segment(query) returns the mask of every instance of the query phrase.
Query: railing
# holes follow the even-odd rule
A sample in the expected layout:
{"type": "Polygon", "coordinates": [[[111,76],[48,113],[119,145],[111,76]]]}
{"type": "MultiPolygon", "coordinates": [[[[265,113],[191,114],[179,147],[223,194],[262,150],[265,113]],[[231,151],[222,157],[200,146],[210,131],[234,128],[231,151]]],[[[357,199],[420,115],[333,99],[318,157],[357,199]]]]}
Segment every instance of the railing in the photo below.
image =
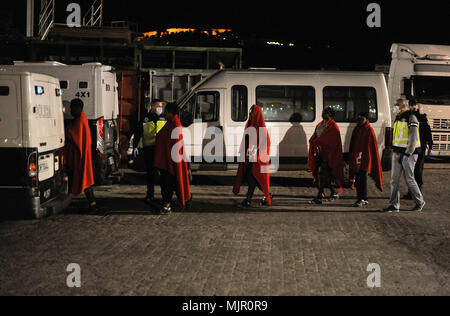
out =
{"type": "Polygon", "coordinates": [[[103,18],[103,0],[95,0],[93,4],[87,12],[86,14],[83,18],[83,26],[102,26],[103,18]]]}
{"type": "Polygon", "coordinates": [[[44,40],[47,36],[50,30],[54,23],[55,15],[55,0],[42,0],[41,4],[41,8],[39,16],[39,21],[38,25],[39,29],[38,34],[41,40],[44,40]]]}

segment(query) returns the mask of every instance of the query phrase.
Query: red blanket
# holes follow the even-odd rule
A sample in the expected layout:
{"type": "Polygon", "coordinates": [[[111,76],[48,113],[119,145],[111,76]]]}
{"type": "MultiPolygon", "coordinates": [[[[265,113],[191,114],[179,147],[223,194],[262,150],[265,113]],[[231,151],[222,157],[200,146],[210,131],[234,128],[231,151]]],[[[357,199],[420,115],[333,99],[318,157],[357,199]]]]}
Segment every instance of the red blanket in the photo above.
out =
{"type": "Polygon", "coordinates": [[[309,141],[310,149],[309,147],[308,166],[312,172],[315,183],[317,180],[317,167],[316,156],[320,156],[322,160],[328,164],[332,171],[332,175],[335,182],[341,189],[341,193],[344,182],[344,164],[341,139],[340,130],[335,121],[330,119],[327,124],[324,130],[318,138],[316,135],[316,131],[323,123],[323,121],[317,125],[315,132],[309,141]]]}
{"type": "Polygon", "coordinates": [[[88,188],[94,184],[93,170],[92,166],[91,147],[92,142],[89,124],[84,112],[82,112],[80,117],[74,120],[70,127],[68,129],[67,162],[69,171],[71,173],[72,183],[72,194],[76,196],[84,192],[85,189],[88,188]]]}
{"type": "MultiPolygon", "coordinates": [[[[273,204],[270,195],[270,179],[269,168],[270,146],[270,139],[261,108],[254,104],[250,119],[251,125],[249,121],[246,123],[245,130],[252,126],[256,131],[257,144],[247,144],[245,134],[241,146],[241,155],[245,155],[250,145],[256,146],[256,160],[251,164],[252,168],[251,172],[263,190],[263,192],[270,206],[273,204]],[[260,139],[260,135],[265,135],[264,139],[260,139]]],[[[250,161],[246,157],[245,162],[240,162],[233,191],[235,195],[239,194],[241,186],[244,180],[250,161]]],[[[251,143],[252,137],[249,137],[251,143]]]]}
{"type": "Polygon", "coordinates": [[[156,137],[155,150],[155,161],[154,166],[161,170],[166,170],[176,178],[178,189],[177,196],[183,210],[191,196],[188,171],[184,148],[184,144],[182,130],[182,126],[177,115],[175,115],[172,121],[166,123],[156,137]],[[173,136],[176,139],[172,139],[172,134],[173,136]]]}
{"type": "Polygon", "coordinates": [[[350,148],[350,168],[353,173],[356,174],[362,170],[367,172],[374,180],[378,189],[382,192],[383,188],[382,180],[383,176],[377,141],[375,133],[368,120],[365,125],[356,127],[353,131],[350,148]]]}

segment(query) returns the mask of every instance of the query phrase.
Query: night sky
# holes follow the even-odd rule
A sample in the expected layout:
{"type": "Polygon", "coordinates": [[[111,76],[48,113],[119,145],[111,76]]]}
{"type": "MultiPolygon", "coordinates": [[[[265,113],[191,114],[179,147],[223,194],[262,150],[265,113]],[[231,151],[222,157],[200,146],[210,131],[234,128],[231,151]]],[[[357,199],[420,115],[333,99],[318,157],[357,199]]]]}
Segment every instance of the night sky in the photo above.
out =
{"type": "MultiPolygon", "coordinates": [[[[297,50],[313,48],[318,54],[324,54],[324,58],[330,59],[334,56],[357,56],[364,55],[371,56],[374,62],[384,62],[389,54],[389,47],[394,42],[402,42],[440,44],[450,45],[450,6],[448,1],[406,1],[402,0],[380,1],[324,1],[320,0],[312,1],[250,1],[246,0],[210,1],[117,1],[105,0],[104,18],[106,23],[119,20],[126,20],[138,23],[141,32],[170,27],[199,27],[230,28],[248,43],[265,40],[284,41],[294,42],[297,50]],[[366,19],[369,14],[366,10],[367,5],[372,2],[381,4],[382,27],[371,29],[366,24],[366,19]]],[[[25,33],[25,0],[18,0],[14,2],[2,3],[0,23],[8,24],[20,33],[25,33]]],[[[79,2],[84,13],[88,9],[89,0],[56,0],[59,22],[64,22],[66,5],[71,2],[79,2]]]]}

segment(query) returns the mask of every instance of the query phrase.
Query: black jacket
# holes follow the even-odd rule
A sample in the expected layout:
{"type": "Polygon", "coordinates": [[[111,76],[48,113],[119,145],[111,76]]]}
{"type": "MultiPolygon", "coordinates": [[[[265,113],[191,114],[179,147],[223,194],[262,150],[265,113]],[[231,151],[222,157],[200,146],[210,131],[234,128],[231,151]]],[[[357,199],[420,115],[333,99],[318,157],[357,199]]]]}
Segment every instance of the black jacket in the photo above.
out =
{"type": "Polygon", "coordinates": [[[432,149],[434,143],[433,142],[433,138],[431,130],[431,126],[429,125],[427,116],[426,114],[422,114],[418,112],[415,113],[419,122],[419,129],[420,137],[422,152],[424,154],[426,153],[427,145],[429,149],[432,149]]]}

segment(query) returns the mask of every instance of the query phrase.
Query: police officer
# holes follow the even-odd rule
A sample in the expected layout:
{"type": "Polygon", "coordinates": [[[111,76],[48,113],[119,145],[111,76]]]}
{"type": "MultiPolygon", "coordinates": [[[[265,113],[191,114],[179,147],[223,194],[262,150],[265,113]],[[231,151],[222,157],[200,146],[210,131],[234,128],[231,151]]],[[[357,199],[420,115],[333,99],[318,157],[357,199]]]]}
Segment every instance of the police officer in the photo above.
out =
{"type": "Polygon", "coordinates": [[[421,151],[421,145],[419,133],[419,122],[414,112],[410,111],[404,111],[405,104],[401,104],[400,113],[395,119],[393,135],[393,153],[392,162],[391,185],[391,195],[389,208],[382,210],[386,212],[398,212],[400,208],[400,181],[402,173],[404,172],[407,185],[412,197],[416,204],[412,211],[418,212],[422,211],[426,203],[414,177],[414,171],[418,156],[421,151]]]}
{"type": "MultiPolygon", "coordinates": [[[[415,178],[420,190],[422,190],[423,182],[423,170],[428,146],[428,155],[430,156],[434,155],[432,149],[434,144],[430,125],[429,126],[427,115],[420,113],[419,105],[415,99],[411,99],[409,103],[410,112],[411,111],[415,114],[419,122],[419,130],[421,146],[421,153],[418,154],[418,160],[416,164],[414,172],[415,178]]],[[[411,194],[408,190],[408,193],[402,199],[412,200],[411,194]]]]}
{"type": "Polygon", "coordinates": [[[157,176],[157,171],[154,166],[155,150],[156,135],[164,126],[166,122],[162,117],[164,106],[164,101],[155,98],[151,103],[150,109],[139,124],[134,137],[133,144],[133,154],[135,158],[139,154],[138,145],[142,137],[144,159],[147,170],[147,194],[145,200],[149,203],[154,200],[154,192],[155,180],[157,176]]]}

